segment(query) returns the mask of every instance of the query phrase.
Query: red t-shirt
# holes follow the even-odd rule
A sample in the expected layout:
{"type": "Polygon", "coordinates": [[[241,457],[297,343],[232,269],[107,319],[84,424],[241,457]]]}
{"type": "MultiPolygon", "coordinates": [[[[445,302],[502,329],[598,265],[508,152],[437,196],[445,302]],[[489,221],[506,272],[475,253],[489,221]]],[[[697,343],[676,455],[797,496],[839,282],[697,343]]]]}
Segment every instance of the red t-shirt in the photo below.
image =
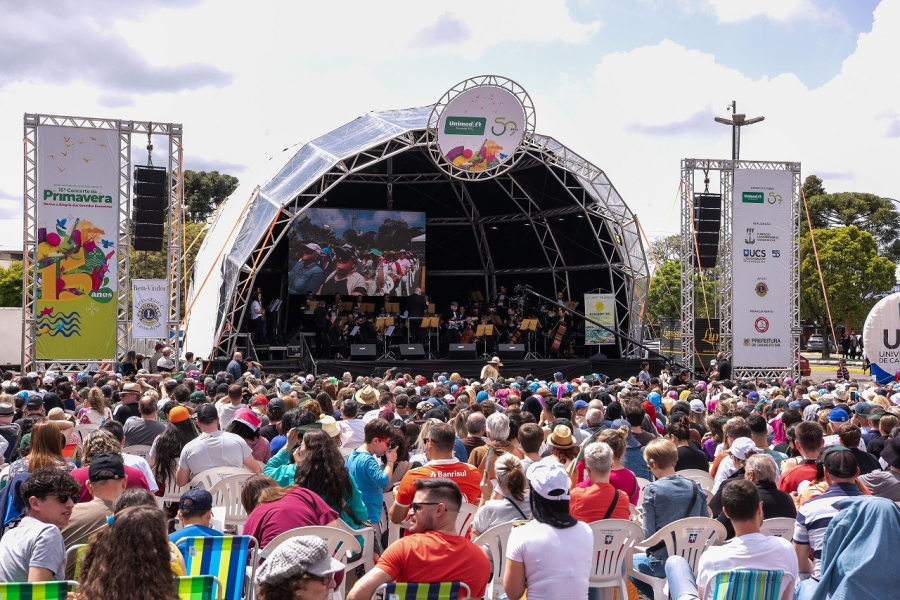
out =
{"type": "Polygon", "coordinates": [[[598,483],[586,488],[576,488],[571,491],[570,504],[570,514],[582,522],[589,523],[604,519],[615,494],[619,495],[616,505],[612,513],[608,518],[619,519],[630,519],[629,499],[626,493],[614,488],[610,483],[598,483]]]}
{"type": "Polygon", "coordinates": [[[480,484],[482,477],[478,470],[473,466],[455,460],[453,461],[433,461],[424,466],[410,470],[404,475],[398,487],[395,501],[404,506],[409,506],[415,496],[415,480],[422,478],[447,478],[457,483],[463,496],[464,501],[475,504],[479,501],[481,494],[480,484]]]}
{"type": "MultiPolygon", "coordinates": [[[[90,502],[93,498],[86,484],[89,478],[89,471],[88,467],[83,467],[71,471],[70,475],[78,481],[81,486],[78,503],[90,502]]],[[[127,483],[127,488],[133,488],[137,487],[149,490],[150,489],[145,477],[139,469],[127,466],[124,467],[127,483]]]]}
{"type": "Polygon", "coordinates": [[[809,481],[814,480],[817,472],[816,464],[811,463],[808,463],[799,465],[785,474],[781,476],[778,485],[779,490],[789,493],[796,492],[800,483],[804,481],[809,481]]]}
{"type": "Polygon", "coordinates": [[[282,533],[294,528],[309,526],[324,526],[336,520],[339,515],[324,502],[319,495],[305,488],[296,488],[277,501],[260,504],[250,513],[243,529],[243,535],[254,536],[262,549],[273,539],[282,533]]]}
{"type": "Polygon", "coordinates": [[[460,581],[469,585],[472,597],[479,598],[484,595],[491,572],[490,562],[485,552],[464,537],[436,531],[430,531],[419,534],[410,534],[391,544],[381,556],[377,566],[386,572],[394,582],[413,582],[426,583],[460,581]]]}

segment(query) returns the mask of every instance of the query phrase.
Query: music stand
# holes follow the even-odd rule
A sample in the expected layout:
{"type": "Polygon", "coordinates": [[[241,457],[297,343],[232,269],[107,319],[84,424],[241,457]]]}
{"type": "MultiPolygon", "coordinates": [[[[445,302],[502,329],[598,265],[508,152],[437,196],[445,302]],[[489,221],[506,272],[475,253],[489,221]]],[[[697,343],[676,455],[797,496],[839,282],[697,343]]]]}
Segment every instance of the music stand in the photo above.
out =
{"type": "Polygon", "coordinates": [[[439,345],[439,317],[426,317],[423,318],[421,327],[428,330],[427,336],[428,342],[428,359],[433,360],[436,358],[432,352],[432,347],[431,343],[432,337],[432,331],[433,329],[434,335],[438,337],[436,345],[439,345]]]}
{"type": "Polygon", "coordinates": [[[384,343],[384,353],[379,357],[379,361],[386,358],[394,359],[396,358],[391,351],[391,346],[390,339],[394,332],[394,327],[395,319],[392,317],[378,317],[376,320],[376,328],[378,332],[382,334],[382,338],[384,343]]]}
{"type": "Polygon", "coordinates": [[[341,306],[341,312],[348,313],[352,313],[354,306],[354,302],[350,301],[351,302],[343,302],[341,306]]]}
{"type": "Polygon", "coordinates": [[[475,337],[479,337],[484,341],[484,345],[485,351],[481,357],[484,358],[490,358],[490,356],[487,352],[487,336],[494,336],[494,325],[478,325],[476,329],[475,337]]]}
{"type": "Polygon", "coordinates": [[[400,312],[400,307],[399,303],[395,302],[385,302],[385,311],[391,314],[398,313],[400,312]]]}
{"type": "Polygon", "coordinates": [[[538,360],[542,357],[534,350],[534,334],[539,324],[537,319],[523,319],[522,323],[519,328],[521,330],[526,332],[526,340],[528,347],[528,351],[525,356],[525,360],[538,360]]]}
{"type": "Polygon", "coordinates": [[[364,313],[374,313],[375,311],[375,303],[361,303],[361,311],[364,313]]]}
{"type": "Polygon", "coordinates": [[[475,290],[477,291],[474,291],[470,292],[470,297],[472,301],[479,303],[484,301],[484,298],[480,291],[475,290]]]}

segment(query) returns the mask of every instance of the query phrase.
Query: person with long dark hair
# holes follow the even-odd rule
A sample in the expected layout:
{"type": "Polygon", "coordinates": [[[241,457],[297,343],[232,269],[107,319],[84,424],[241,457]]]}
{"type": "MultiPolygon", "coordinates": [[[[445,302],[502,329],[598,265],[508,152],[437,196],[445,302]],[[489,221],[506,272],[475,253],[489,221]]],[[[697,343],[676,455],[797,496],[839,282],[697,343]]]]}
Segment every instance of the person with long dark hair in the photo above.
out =
{"type": "Polygon", "coordinates": [[[556,461],[546,460],[531,465],[527,474],[531,489],[530,498],[533,520],[523,526],[515,528],[510,535],[506,555],[506,568],[503,585],[510,600],[519,600],[527,588],[529,600],[560,599],[562,589],[570,598],[587,598],[593,547],[593,535],[589,526],[578,521],[569,511],[569,476],[564,467],[556,461]]]}
{"type": "Polygon", "coordinates": [[[691,440],[691,422],[688,416],[682,415],[678,420],[674,420],[666,426],[666,437],[674,443],[677,449],[678,461],[675,466],[675,472],[689,469],[694,469],[709,472],[709,462],[706,455],[697,443],[691,440]]]}
{"type": "Polygon", "coordinates": [[[172,581],[170,545],[166,533],[166,522],[163,513],[156,507],[135,506],[116,515],[112,525],[99,531],[96,539],[90,546],[82,566],[82,581],[77,593],[78,600],[104,600],[108,598],[127,598],[138,600],[178,599],[172,581]]]}
{"type": "Polygon", "coordinates": [[[340,453],[328,434],[321,430],[311,430],[304,434],[299,452],[300,459],[296,469],[294,483],[318,494],[328,506],[339,513],[342,520],[353,529],[360,529],[366,526],[367,512],[357,485],[353,481],[340,453]]]}
{"type": "Polygon", "coordinates": [[[188,410],[180,406],[175,406],[168,414],[169,423],[164,431],[154,441],[149,456],[152,471],[160,489],[165,489],[170,481],[174,481],[181,452],[186,444],[197,437],[198,433],[190,418],[188,410]]]}
{"type": "Polygon", "coordinates": [[[66,461],[62,454],[64,436],[56,426],[50,421],[38,421],[34,425],[29,434],[25,434],[22,439],[29,449],[27,456],[13,463],[10,468],[9,473],[10,479],[22,473],[53,468],[70,472],[75,468],[74,464],[66,461]],[[26,436],[30,437],[26,441],[26,436]]]}

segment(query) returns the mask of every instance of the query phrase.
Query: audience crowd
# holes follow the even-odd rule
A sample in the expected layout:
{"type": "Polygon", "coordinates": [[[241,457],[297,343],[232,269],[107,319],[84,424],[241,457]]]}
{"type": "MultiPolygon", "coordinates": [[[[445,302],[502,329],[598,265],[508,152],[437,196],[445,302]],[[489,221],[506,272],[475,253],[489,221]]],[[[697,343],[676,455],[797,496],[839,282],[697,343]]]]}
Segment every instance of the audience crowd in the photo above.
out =
{"type": "Polygon", "coordinates": [[[0,583],[78,579],[77,598],[177,598],[171,577],[187,573],[178,543],[193,537],[219,537],[235,533],[213,518],[214,497],[196,482],[212,467],[231,467],[247,475],[239,501],[248,515],[242,534],[255,537],[261,549],[287,530],[307,526],[337,526],[353,533],[372,526],[375,536],[357,540],[374,544],[375,568],[345,571],[318,536],[299,536],[279,545],[256,569],[254,585],[259,599],[326,598],[345,576],[348,600],[369,599],[381,583],[461,581],[477,599],[501,584],[508,598],[550,599],[600,597],[590,583],[595,535],[587,524],[612,518],[636,521],[646,540],[672,523],[690,517],[710,517],[725,527],[726,539],[706,550],[694,566],[661,543],[636,549],[626,570],[630,594],[653,597],[653,583],[666,579],[673,599],[709,598],[722,573],[742,570],[778,572],[779,599],[889,597],[900,585],[891,550],[900,531],[900,386],[837,380],[814,384],[808,380],[730,380],[730,369],[714,371],[712,381],[691,381],[686,371],[651,375],[647,366],[628,380],[611,380],[596,374],[566,380],[560,372],[548,381],[525,374],[493,375],[481,380],[444,372],[427,376],[389,372],[370,377],[299,374],[279,377],[248,369],[238,353],[225,371],[203,375],[196,369],[161,374],[122,369],[120,373],[5,373],[0,396],[0,451],[4,459],[1,496],[0,583]],[[500,557],[472,541],[496,525],[518,520],[500,557]],[[764,519],[792,518],[794,531],[782,538],[762,534],[764,519]],[[460,532],[456,517],[471,504],[475,515],[460,532]],[[391,522],[407,529],[399,540],[388,540],[391,522]],[[504,563],[502,581],[491,581],[492,565],[504,563]],[[83,544],[76,561],[67,561],[66,548],[83,544]],[[384,512],[385,492],[392,492],[393,504],[384,512]],[[156,501],[176,489],[172,501],[156,501]]]}

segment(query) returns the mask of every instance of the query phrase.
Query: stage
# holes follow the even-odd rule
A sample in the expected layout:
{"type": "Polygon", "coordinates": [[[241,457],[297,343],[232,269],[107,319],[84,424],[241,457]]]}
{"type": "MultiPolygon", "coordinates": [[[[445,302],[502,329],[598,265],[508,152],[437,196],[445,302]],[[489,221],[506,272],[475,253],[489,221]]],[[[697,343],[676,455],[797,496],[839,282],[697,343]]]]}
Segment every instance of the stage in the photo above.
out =
{"type": "MultiPolygon", "coordinates": [[[[487,360],[470,360],[445,359],[441,360],[386,360],[370,361],[348,360],[320,360],[315,363],[315,374],[339,377],[347,371],[354,377],[383,376],[387,369],[395,368],[394,374],[400,373],[424,376],[430,380],[434,372],[451,374],[456,373],[467,378],[478,378],[487,360]]],[[[539,379],[552,379],[555,372],[561,372],[566,380],[595,373],[614,379],[619,378],[625,380],[638,374],[642,360],[636,359],[621,360],[615,359],[602,359],[570,358],[569,359],[505,360],[499,371],[503,378],[532,375],[539,379]]],[[[299,361],[261,361],[263,370],[269,374],[288,376],[300,372],[299,361]]],[[[662,360],[649,360],[652,375],[658,375],[662,366],[662,360]]],[[[223,359],[222,370],[227,362],[223,359]]]]}

